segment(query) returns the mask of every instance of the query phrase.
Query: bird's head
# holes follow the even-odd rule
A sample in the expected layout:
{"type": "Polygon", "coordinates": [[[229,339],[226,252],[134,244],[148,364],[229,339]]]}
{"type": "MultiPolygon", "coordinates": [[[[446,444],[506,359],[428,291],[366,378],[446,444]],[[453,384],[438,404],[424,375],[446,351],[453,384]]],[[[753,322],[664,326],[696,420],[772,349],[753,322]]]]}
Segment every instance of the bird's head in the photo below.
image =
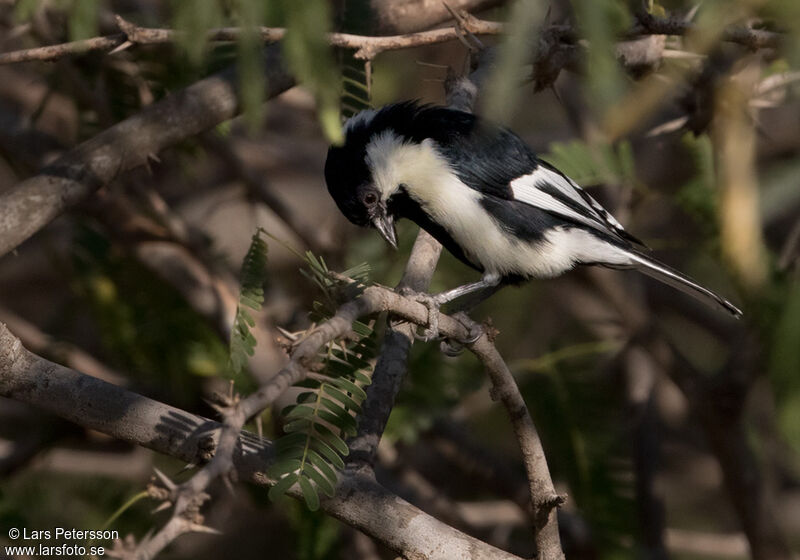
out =
{"type": "Polygon", "coordinates": [[[418,196],[427,185],[435,183],[435,178],[450,172],[446,162],[437,152],[430,128],[430,119],[425,118],[424,112],[428,109],[415,103],[402,103],[385,107],[378,111],[365,111],[351,118],[345,125],[345,143],[340,146],[332,146],[329,150],[325,167],[325,177],[329,192],[344,215],[355,225],[376,228],[393,247],[398,247],[394,224],[395,219],[403,216],[403,209],[408,204],[421,204],[418,196]]]}

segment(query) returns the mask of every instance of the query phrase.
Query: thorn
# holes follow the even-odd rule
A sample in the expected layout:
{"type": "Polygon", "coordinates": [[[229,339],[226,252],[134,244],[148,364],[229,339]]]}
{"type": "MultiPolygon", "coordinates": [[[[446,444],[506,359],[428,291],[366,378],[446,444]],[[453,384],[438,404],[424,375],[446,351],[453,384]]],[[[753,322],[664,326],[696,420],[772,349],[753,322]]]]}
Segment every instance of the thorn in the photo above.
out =
{"type": "Polygon", "coordinates": [[[161,471],[157,468],[154,467],[154,471],[156,475],[163,485],[166,488],[171,491],[177,490],[177,485],[173,482],[161,471]]]}
{"type": "Polygon", "coordinates": [[[222,405],[211,400],[203,397],[203,401],[205,402],[220,415],[224,414],[227,409],[227,406],[222,405]]]}
{"type": "Polygon", "coordinates": [[[109,52],[108,54],[111,55],[124,51],[128,49],[134,45],[131,41],[127,40],[121,44],[110,51],[109,52]]]}
{"type": "Polygon", "coordinates": [[[446,65],[444,65],[426,62],[418,60],[415,60],[416,64],[422,66],[440,69],[445,69],[450,68],[446,65]]]}
{"type": "Polygon", "coordinates": [[[458,13],[445,2],[443,1],[442,3],[452,16],[456,22],[455,28],[459,39],[468,49],[471,52],[484,50],[486,48],[483,44],[468,28],[467,13],[458,13]],[[467,37],[475,43],[471,46],[467,40],[467,37]]]}
{"type": "Polygon", "coordinates": [[[691,22],[694,18],[698,11],[702,3],[703,2],[699,2],[691,8],[684,18],[685,23],[686,22],[691,22]]]}
{"type": "Polygon", "coordinates": [[[277,329],[280,334],[292,342],[296,341],[298,339],[298,335],[287,330],[279,326],[274,327],[277,329]]]}
{"type": "Polygon", "coordinates": [[[151,514],[155,514],[161,511],[162,511],[166,510],[170,508],[172,504],[170,501],[164,501],[151,511],[151,514]]]}
{"type": "Polygon", "coordinates": [[[222,535],[222,532],[218,530],[208,526],[200,524],[190,523],[188,527],[193,532],[204,533],[216,535],[222,535]]]}
{"type": "Polygon", "coordinates": [[[197,464],[193,463],[188,463],[182,467],[178,472],[178,474],[181,474],[197,467],[197,464]]]}
{"type": "Polygon", "coordinates": [[[443,0],[442,3],[443,5],[446,9],[452,16],[457,22],[461,22],[461,18],[448,3],[443,0]]]}
{"type": "Polygon", "coordinates": [[[689,116],[683,116],[657,126],[653,128],[645,134],[645,137],[652,137],[676,131],[683,127],[689,120],[689,116]]]}

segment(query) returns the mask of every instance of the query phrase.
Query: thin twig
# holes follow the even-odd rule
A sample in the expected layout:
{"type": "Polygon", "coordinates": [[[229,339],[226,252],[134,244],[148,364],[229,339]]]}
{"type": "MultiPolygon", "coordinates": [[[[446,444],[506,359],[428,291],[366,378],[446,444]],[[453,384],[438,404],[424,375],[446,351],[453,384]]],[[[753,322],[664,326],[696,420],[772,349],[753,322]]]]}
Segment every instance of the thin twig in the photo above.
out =
{"type": "MultiPolygon", "coordinates": [[[[81,55],[90,52],[102,52],[119,51],[120,46],[147,45],[172,44],[180,38],[181,33],[172,29],[140,27],[117,16],[117,21],[122,33],[80,41],[21,50],[0,54],[0,65],[32,61],[52,61],[68,56],[81,55]]],[[[480,20],[465,13],[459,21],[457,26],[400,35],[382,36],[367,36],[344,33],[330,33],[327,38],[331,46],[355,50],[354,57],[365,60],[372,60],[382,52],[423,46],[456,40],[460,37],[463,30],[476,35],[496,35],[503,32],[503,23],[480,20]]],[[[286,35],[286,28],[258,27],[254,29],[229,27],[209,30],[206,37],[207,42],[236,42],[242,34],[256,32],[265,45],[281,41],[286,35]]]]}
{"type": "MultiPolygon", "coordinates": [[[[637,24],[628,32],[628,36],[633,37],[644,35],[687,35],[695,29],[695,25],[690,21],[680,17],[660,18],[645,12],[638,12],[637,17],[637,24]]],[[[722,39],[729,42],[740,44],[754,50],[765,48],[778,48],[783,40],[783,34],[775,32],[736,25],[727,27],[722,31],[722,39]]]]}
{"type": "MultiPolygon", "coordinates": [[[[363,405],[363,410],[358,420],[358,434],[347,443],[351,451],[348,462],[353,469],[371,469],[375,459],[378,446],[402,382],[407,372],[408,356],[413,343],[416,326],[408,323],[394,324],[390,319],[372,378],[372,382],[366,391],[367,397],[363,405]]],[[[419,231],[403,276],[398,287],[406,287],[419,292],[426,291],[434,273],[442,247],[439,243],[423,230],[419,231]]]]}

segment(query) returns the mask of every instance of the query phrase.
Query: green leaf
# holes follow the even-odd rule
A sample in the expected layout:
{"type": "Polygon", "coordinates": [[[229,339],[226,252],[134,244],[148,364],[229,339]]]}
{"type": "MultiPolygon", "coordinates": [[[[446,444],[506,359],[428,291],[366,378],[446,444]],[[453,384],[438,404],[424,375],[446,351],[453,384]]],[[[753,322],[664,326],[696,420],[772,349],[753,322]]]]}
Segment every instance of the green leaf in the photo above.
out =
{"type": "Polygon", "coordinates": [[[355,400],[338,389],[329,385],[325,385],[325,393],[329,395],[344,405],[347,409],[355,411],[360,411],[360,405],[355,400]]]}
{"type": "Polygon", "coordinates": [[[344,441],[340,437],[336,435],[328,428],[322,425],[316,424],[315,426],[315,430],[321,439],[335,450],[342,456],[347,456],[349,453],[349,449],[344,441]]]}
{"type": "Polygon", "coordinates": [[[178,45],[183,49],[192,65],[199,66],[205,56],[207,45],[207,32],[214,27],[221,25],[223,19],[218,1],[188,2],[184,0],[173,0],[174,14],[173,26],[181,32],[178,36],[178,45]]]}
{"type": "Polygon", "coordinates": [[[340,80],[337,66],[334,62],[326,36],[331,26],[331,13],[329,3],[325,0],[282,0],[281,4],[286,17],[287,33],[282,45],[290,67],[302,84],[314,94],[317,104],[317,111],[321,125],[329,141],[339,145],[343,140],[343,136],[339,114],[339,102],[340,80]]]}
{"type": "Polygon", "coordinates": [[[324,476],[310,463],[306,463],[303,470],[304,474],[314,482],[319,489],[323,491],[327,496],[331,497],[335,494],[333,483],[324,476]]]}
{"type": "Polygon", "coordinates": [[[285,419],[294,418],[305,418],[309,417],[314,416],[315,412],[314,408],[304,405],[293,406],[289,413],[285,415],[285,419]]]}
{"type": "Polygon", "coordinates": [[[300,431],[303,431],[310,427],[314,422],[310,419],[306,418],[302,418],[288,422],[284,425],[284,432],[288,433],[300,431]]]}
{"type": "Polygon", "coordinates": [[[317,392],[304,392],[297,396],[297,403],[314,403],[317,399],[317,392]]]}
{"type": "Polygon", "coordinates": [[[354,321],[352,328],[357,335],[361,337],[368,337],[372,335],[373,331],[370,327],[362,322],[358,321],[354,321]]]}
{"type": "Polygon", "coordinates": [[[517,0],[512,6],[507,26],[508,30],[499,49],[496,63],[492,68],[490,77],[486,80],[485,109],[484,114],[491,120],[505,124],[509,123],[520,99],[523,68],[529,58],[532,47],[531,38],[537,35],[536,30],[544,13],[543,9],[544,3],[537,0],[517,0]]]}
{"type": "Polygon", "coordinates": [[[361,384],[366,386],[372,384],[372,379],[370,376],[359,370],[353,371],[353,376],[357,382],[361,383],[361,384]]]}
{"type": "Polygon", "coordinates": [[[337,415],[325,410],[320,410],[316,413],[320,418],[337,427],[346,435],[354,436],[357,432],[356,422],[354,418],[348,414],[342,415],[337,415]]]}
{"type": "Polygon", "coordinates": [[[332,465],[337,469],[344,469],[345,464],[340,455],[325,441],[321,438],[314,441],[314,449],[320,454],[332,465]]]}
{"type": "Polygon", "coordinates": [[[14,18],[17,23],[25,22],[32,18],[36,12],[39,4],[39,0],[19,0],[14,7],[14,18]]]}
{"type": "Polygon", "coordinates": [[[587,52],[588,59],[586,65],[589,86],[588,93],[588,101],[600,115],[614,103],[621,98],[626,81],[615,55],[614,47],[617,36],[623,30],[629,27],[631,18],[623,2],[615,0],[574,0],[573,4],[580,28],[592,47],[587,52]]]}
{"type": "Polygon", "coordinates": [[[323,475],[334,484],[337,482],[337,474],[324,458],[318,454],[314,449],[308,451],[308,460],[317,467],[323,475]]]}
{"type": "Polygon", "coordinates": [[[278,480],[270,489],[268,493],[269,499],[274,502],[284,495],[299,478],[299,474],[289,474],[278,480]]]}
{"type": "Polygon", "coordinates": [[[323,396],[322,395],[321,400],[322,407],[323,406],[338,416],[350,416],[349,412],[338,403],[323,396]]]}
{"type": "Polygon", "coordinates": [[[339,377],[335,378],[331,378],[329,381],[341,389],[351,394],[353,398],[362,401],[367,398],[366,392],[360,387],[345,377],[339,377]]]}
{"type": "Polygon", "coordinates": [[[99,9],[99,0],[73,0],[71,9],[69,11],[69,28],[70,40],[75,41],[85,39],[98,35],[97,21],[99,9]]]}
{"type": "Polygon", "coordinates": [[[287,459],[283,460],[276,460],[276,462],[267,469],[267,474],[272,478],[276,479],[286,474],[295,472],[302,467],[301,461],[297,459],[287,459]]]}
{"type": "Polygon", "coordinates": [[[307,506],[311,511],[316,511],[319,507],[319,497],[316,491],[307,478],[301,476],[298,480],[303,496],[307,506]]]}
{"type": "Polygon", "coordinates": [[[251,327],[255,326],[255,321],[251,314],[245,308],[260,310],[264,300],[263,291],[263,284],[266,279],[266,270],[268,246],[261,236],[266,233],[263,229],[259,228],[253,236],[248,250],[243,261],[240,274],[240,294],[229,344],[229,354],[228,375],[234,380],[241,376],[248,361],[248,356],[254,356],[257,341],[250,331],[251,327]]]}

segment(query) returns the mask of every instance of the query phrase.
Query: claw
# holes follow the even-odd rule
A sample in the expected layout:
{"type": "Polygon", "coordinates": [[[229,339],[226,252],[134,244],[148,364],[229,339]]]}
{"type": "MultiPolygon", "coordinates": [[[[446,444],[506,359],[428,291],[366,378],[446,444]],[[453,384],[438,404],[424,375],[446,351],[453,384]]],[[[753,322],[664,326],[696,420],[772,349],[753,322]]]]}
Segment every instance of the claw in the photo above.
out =
{"type": "Polygon", "coordinates": [[[482,326],[474,321],[464,312],[458,312],[453,315],[453,318],[459,321],[469,332],[467,338],[457,341],[463,345],[469,345],[475,343],[484,334],[484,330],[482,326]]]}
{"type": "Polygon", "coordinates": [[[428,325],[421,334],[414,332],[415,339],[424,342],[429,342],[439,338],[439,308],[442,304],[436,297],[429,294],[417,292],[407,287],[403,287],[398,290],[401,295],[412,298],[416,301],[426,306],[428,310],[428,325]]]}
{"type": "Polygon", "coordinates": [[[428,309],[428,325],[421,335],[415,333],[415,339],[425,342],[429,342],[439,338],[439,310],[440,304],[435,297],[425,294],[416,294],[416,300],[425,305],[428,309]]]}

